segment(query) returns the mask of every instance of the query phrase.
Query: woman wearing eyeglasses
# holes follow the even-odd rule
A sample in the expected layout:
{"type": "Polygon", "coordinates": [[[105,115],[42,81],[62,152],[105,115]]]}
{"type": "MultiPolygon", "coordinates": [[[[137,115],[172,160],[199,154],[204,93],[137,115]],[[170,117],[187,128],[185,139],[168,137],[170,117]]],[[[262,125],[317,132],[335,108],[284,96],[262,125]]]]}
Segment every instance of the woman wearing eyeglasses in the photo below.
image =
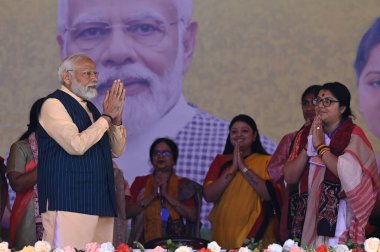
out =
{"type": "Polygon", "coordinates": [[[262,239],[264,247],[270,244],[278,241],[278,222],[275,215],[279,216],[279,205],[276,199],[276,190],[269,181],[269,175],[267,171],[267,167],[270,157],[261,145],[260,136],[255,121],[247,115],[242,114],[233,118],[229,127],[229,133],[223,155],[217,155],[211,165],[204,182],[204,197],[206,201],[215,203],[209,217],[212,227],[212,239],[224,248],[238,248],[242,246],[243,242],[246,238],[255,238],[257,241],[262,239]]]}
{"type": "Polygon", "coordinates": [[[353,123],[350,102],[351,96],[349,90],[341,83],[336,82],[324,84],[314,102],[316,113],[313,123],[298,134],[294,142],[294,146],[284,169],[284,177],[287,183],[291,185],[292,191],[290,191],[288,221],[290,228],[290,236],[300,238],[301,244],[315,247],[321,244],[335,245],[351,239],[356,243],[362,244],[365,239],[364,229],[374,205],[380,183],[376,168],[375,156],[370,143],[361,128],[353,123]]]}
{"type": "Polygon", "coordinates": [[[134,241],[146,242],[156,238],[168,236],[174,236],[193,235],[186,233],[184,222],[184,218],[187,222],[194,222],[199,218],[196,204],[195,193],[192,186],[194,182],[184,178],[179,177],[175,174],[174,169],[178,156],[178,148],[175,142],[167,138],[159,138],[153,142],[150,148],[150,160],[153,166],[153,170],[152,174],[135,178],[131,186],[131,198],[127,200],[126,212],[128,218],[133,218],[131,234],[129,239],[130,243],[134,241]]]}

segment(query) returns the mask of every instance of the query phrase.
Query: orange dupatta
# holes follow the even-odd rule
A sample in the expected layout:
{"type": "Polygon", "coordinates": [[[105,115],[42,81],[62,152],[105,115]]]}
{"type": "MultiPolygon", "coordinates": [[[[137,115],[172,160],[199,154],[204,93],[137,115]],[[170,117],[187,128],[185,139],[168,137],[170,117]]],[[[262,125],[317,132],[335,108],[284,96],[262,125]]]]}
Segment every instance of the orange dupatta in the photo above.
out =
{"type": "MultiPolygon", "coordinates": [[[[265,244],[273,243],[276,239],[276,228],[273,219],[269,220],[267,225],[264,225],[265,217],[262,200],[258,194],[246,180],[241,173],[237,173],[224,192],[220,199],[214,205],[214,207],[209,216],[210,221],[212,224],[212,238],[220,245],[224,248],[240,248],[244,239],[257,234],[257,230],[264,227],[265,228],[262,239],[265,244]]],[[[271,156],[256,154],[252,154],[244,160],[246,166],[264,180],[269,180],[269,175],[266,168],[271,156]]]]}
{"type": "MultiPolygon", "coordinates": [[[[163,236],[162,231],[161,208],[161,204],[160,199],[156,199],[144,210],[144,240],[147,241],[163,236]]],[[[168,193],[174,198],[178,199],[179,178],[173,172],[169,180],[168,189],[168,193]]],[[[153,194],[154,186],[154,179],[153,175],[148,177],[144,194],[144,197],[148,197],[153,194]]],[[[177,220],[181,217],[174,209],[170,204],[166,204],[166,207],[169,211],[169,218],[172,220],[177,220]]]]}

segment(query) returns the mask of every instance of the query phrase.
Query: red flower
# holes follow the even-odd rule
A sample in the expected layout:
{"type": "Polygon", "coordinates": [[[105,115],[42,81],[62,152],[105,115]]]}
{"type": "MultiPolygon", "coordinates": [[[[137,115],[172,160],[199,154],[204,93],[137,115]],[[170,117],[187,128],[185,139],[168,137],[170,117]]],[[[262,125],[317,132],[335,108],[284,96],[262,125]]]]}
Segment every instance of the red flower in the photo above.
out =
{"type": "Polygon", "coordinates": [[[316,248],[316,252],[328,252],[328,249],[326,245],[321,245],[316,248]]]}
{"type": "Polygon", "coordinates": [[[364,250],[360,248],[354,248],[353,247],[352,252],[364,252],[364,250]]]}
{"type": "Polygon", "coordinates": [[[207,248],[202,248],[198,251],[201,252],[211,252],[211,250],[207,248]]]}
{"type": "Polygon", "coordinates": [[[115,251],[116,252],[131,252],[131,251],[130,247],[126,244],[124,243],[120,243],[122,244],[119,244],[115,251]]]}

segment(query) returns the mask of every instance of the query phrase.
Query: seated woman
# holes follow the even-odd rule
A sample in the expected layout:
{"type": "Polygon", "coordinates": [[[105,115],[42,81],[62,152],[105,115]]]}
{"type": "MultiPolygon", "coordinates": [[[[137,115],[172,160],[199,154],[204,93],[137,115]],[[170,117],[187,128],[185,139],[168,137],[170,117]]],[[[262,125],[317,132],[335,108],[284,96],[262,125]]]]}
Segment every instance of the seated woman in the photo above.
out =
{"type": "Polygon", "coordinates": [[[291,154],[288,161],[284,167],[284,177],[287,183],[297,185],[289,188],[297,189],[290,192],[288,224],[290,224],[291,236],[301,238],[301,244],[314,247],[324,244],[333,246],[351,239],[356,243],[363,244],[365,237],[364,229],[368,221],[369,216],[374,206],[379,186],[379,178],[377,172],[375,156],[370,143],[361,128],[354,124],[351,119],[352,115],[350,104],[351,95],[348,89],[341,83],[335,82],[324,84],[319,92],[318,96],[313,102],[316,109],[316,116],[312,124],[306,127],[296,136],[291,154]]]}
{"type": "Polygon", "coordinates": [[[44,98],[41,98],[32,105],[30,112],[30,121],[28,125],[28,130],[22,135],[18,141],[12,144],[7,165],[7,174],[11,187],[16,193],[16,198],[11,211],[10,226],[10,246],[20,251],[24,246],[33,245],[37,240],[41,240],[43,231],[41,217],[38,210],[37,175],[38,147],[35,133],[38,123],[38,117],[44,98]]]}
{"type": "Polygon", "coordinates": [[[149,175],[138,177],[133,182],[130,189],[132,198],[127,199],[126,212],[127,218],[133,217],[131,235],[130,233],[129,243],[135,241],[146,242],[156,238],[168,236],[180,236],[186,235],[186,230],[184,220],[194,222],[199,218],[194,193],[187,190],[182,190],[182,185],[189,183],[188,179],[179,177],[175,174],[174,169],[178,156],[178,148],[175,142],[167,138],[159,138],[153,142],[150,148],[150,160],[153,166],[153,173],[149,175]]]}
{"type": "Polygon", "coordinates": [[[209,216],[210,221],[212,225],[212,239],[224,248],[240,248],[244,239],[253,237],[257,240],[263,240],[263,246],[278,241],[278,220],[274,217],[273,213],[279,213],[279,205],[276,200],[276,190],[269,181],[269,175],[267,171],[267,167],[270,157],[265,151],[262,146],[258,130],[256,124],[253,119],[246,115],[237,115],[231,122],[229,128],[229,133],[223,155],[218,155],[212,163],[204,182],[204,199],[209,202],[214,202],[214,206],[209,216]]]}

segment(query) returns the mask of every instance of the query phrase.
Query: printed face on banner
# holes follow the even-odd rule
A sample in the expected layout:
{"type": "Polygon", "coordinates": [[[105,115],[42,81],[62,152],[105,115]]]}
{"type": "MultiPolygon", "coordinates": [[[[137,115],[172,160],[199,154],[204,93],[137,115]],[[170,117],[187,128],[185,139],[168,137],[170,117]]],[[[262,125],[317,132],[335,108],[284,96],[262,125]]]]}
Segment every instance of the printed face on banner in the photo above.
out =
{"type": "Polygon", "coordinates": [[[130,135],[157,121],[171,109],[177,102],[182,92],[182,84],[185,60],[184,55],[184,39],[186,31],[185,23],[179,17],[176,0],[114,0],[110,1],[96,0],[79,1],[67,0],[65,8],[61,8],[61,25],[58,39],[61,49],[61,56],[65,57],[76,52],[81,52],[87,54],[96,62],[99,73],[98,97],[95,101],[96,105],[101,105],[105,94],[115,79],[123,80],[126,90],[126,104],[124,110],[124,116],[130,135]]]}
{"type": "Polygon", "coordinates": [[[380,138],[380,115],[379,111],[380,105],[380,43],[371,50],[371,52],[368,61],[361,74],[358,81],[359,101],[360,110],[369,128],[374,135],[378,138],[380,138]]]}

